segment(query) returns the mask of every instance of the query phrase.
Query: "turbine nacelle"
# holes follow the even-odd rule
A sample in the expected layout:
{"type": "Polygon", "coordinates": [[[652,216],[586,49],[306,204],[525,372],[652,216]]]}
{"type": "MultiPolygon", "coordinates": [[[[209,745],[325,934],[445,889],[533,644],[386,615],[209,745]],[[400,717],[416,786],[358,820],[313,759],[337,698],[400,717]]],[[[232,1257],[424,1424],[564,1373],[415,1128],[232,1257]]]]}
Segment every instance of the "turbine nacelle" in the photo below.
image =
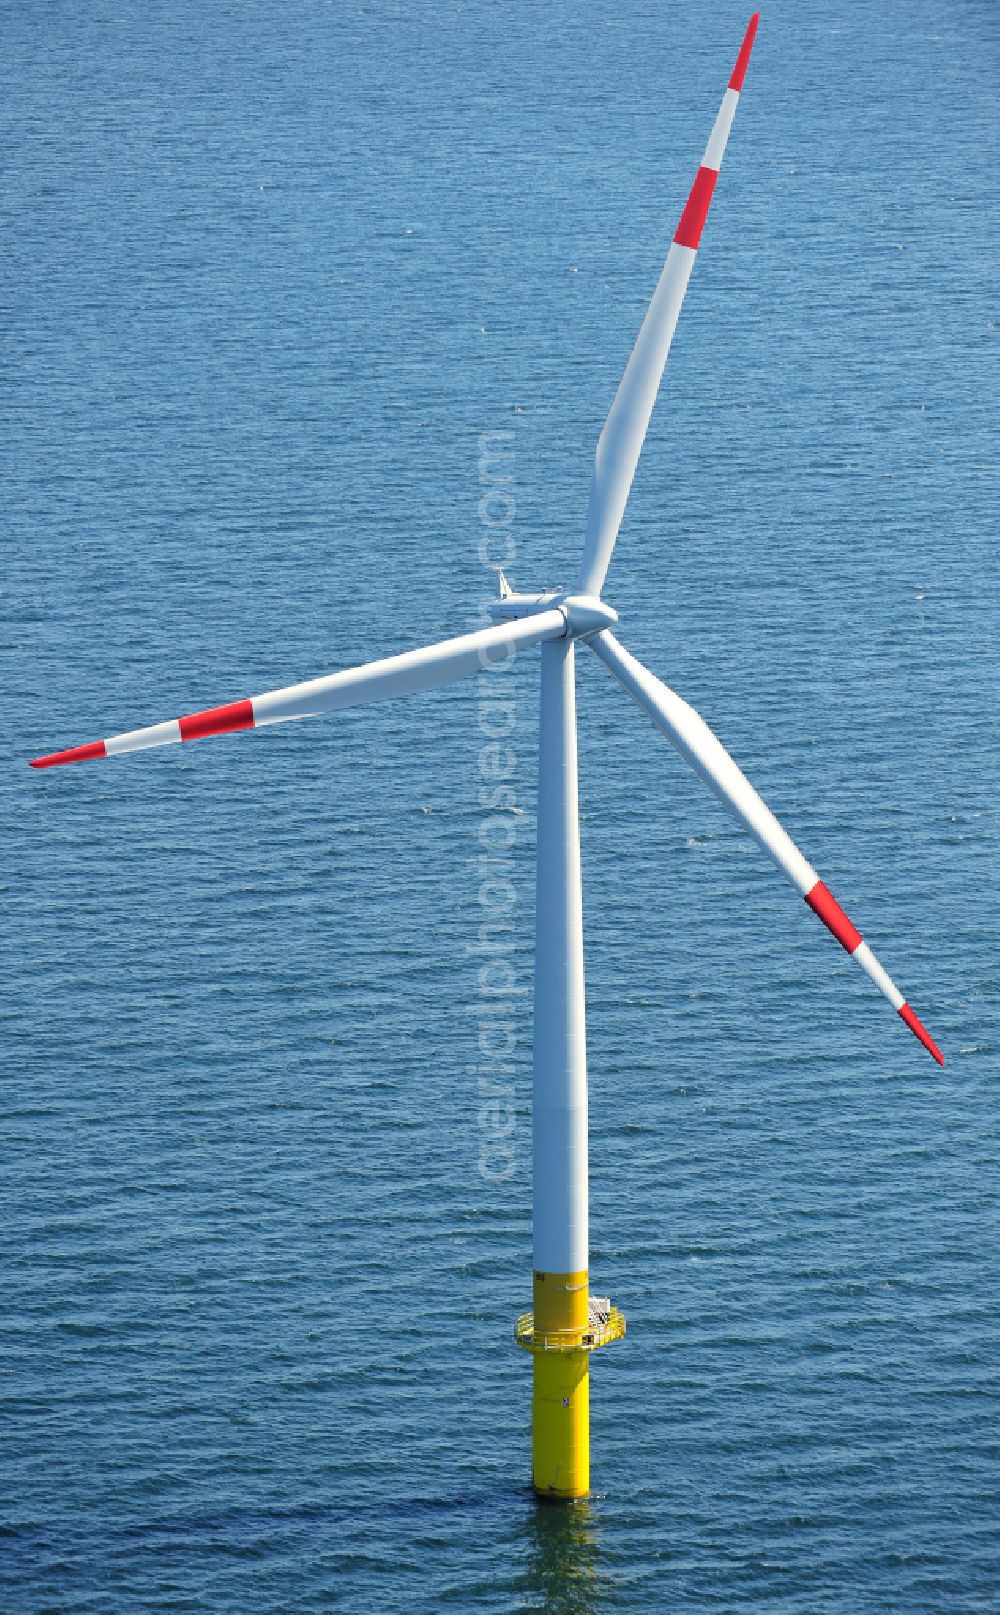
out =
{"type": "Polygon", "coordinates": [[[499,598],[487,607],[488,614],[495,623],[514,622],[555,610],[562,614],[566,623],[566,637],[585,639],[614,626],[618,621],[617,612],[596,595],[582,594],[576,591],[552,590],[537,594],[521,593],[512,590],[503,571],[498,568],[499,598]]]}

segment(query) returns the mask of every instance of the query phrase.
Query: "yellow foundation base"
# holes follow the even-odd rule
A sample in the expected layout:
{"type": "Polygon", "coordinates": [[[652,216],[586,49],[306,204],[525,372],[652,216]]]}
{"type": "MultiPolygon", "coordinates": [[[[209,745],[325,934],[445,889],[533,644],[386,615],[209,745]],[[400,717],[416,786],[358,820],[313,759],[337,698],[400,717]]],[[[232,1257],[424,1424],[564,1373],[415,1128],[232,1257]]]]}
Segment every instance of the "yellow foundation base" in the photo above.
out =
{"type": "Polygon", "coordinates": [[[589,1363],[587,1350],[566,1348],[578,1343],[588,1323],[588,1272],[584,1271],[565,1273],[533,1273],[534,1329],[536,1341],[551,1339],[558,1349],[535,1352],[532,1421],[533,1486],[540,1495],[562,1498],[584,1497],[589,1490],[589,1363]]]}
{"type": "Polygon", "coordinates": [[[532,1407],[532,1476],[534,1489],[539,1495],[560,1499],[581,1498],[589,1493],[589,1358],[586,1350],[538,1352],[533,1359],[534,1381],[532,1407]]]}
{"type": "Polygon", "coordinates": [[[606,1303],[596,1305],[593,1319],[590,1315],[588,1277],[586,1270],[569,1273],[534,1272],[534,1309],[517,1317],[514,1340],[533,1355],[532,1449],[534,1490],[541,1496],[566,1500],[585,1497],[589,1489],[589,1352],[625,1335],[625,1321],[618,1308],[606,1303]]]}

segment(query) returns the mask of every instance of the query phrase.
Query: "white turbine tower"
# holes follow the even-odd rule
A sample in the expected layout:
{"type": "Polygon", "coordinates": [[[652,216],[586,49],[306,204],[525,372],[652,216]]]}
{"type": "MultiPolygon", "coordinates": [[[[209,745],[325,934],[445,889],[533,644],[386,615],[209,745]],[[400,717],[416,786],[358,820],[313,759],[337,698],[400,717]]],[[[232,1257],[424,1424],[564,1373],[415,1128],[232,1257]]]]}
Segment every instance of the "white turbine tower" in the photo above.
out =
{"type": "Polygon", "coordinates": [[[539,1494],[577,1498],[589,1489],[589,1351],[625,1332],[619,1311],[588,1293],[587,1084],[574,666],[576,643],[587,645],[785,875],[939,1063],[942,1054],[843,910],[698,713],[627,652],[611,631],[618,616],[600,597],[742,87],[758,21],[752,17],[703,159],[597,447],[584,553],[576,586],[569,592],[514,594],[501,576],[500,598],[491,609],[496,625],[451,640],[36,759],[31,766],[46,768],[307,717],[430,690],[471,675],[518,649],[540,645],[541,658],[533,1075],[533,1176],[534,1308],[517,1320],[515,1338],[534,1355],[533,1480],[539,1494]]]}

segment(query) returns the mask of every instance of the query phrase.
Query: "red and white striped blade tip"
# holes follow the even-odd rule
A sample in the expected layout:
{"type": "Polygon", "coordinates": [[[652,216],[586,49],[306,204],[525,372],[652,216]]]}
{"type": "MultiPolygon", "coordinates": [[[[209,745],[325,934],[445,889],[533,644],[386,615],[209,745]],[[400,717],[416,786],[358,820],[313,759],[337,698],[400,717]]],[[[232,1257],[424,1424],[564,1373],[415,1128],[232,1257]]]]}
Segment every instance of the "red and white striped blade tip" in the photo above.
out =
{"type": "Polygon", "coordinates": [[[32,768],[46,768],[103,758],[119,751],[125,752],[172,741],[190,741],[256,727],[252,700],[243,700],[189,714],[169,724],[154,726],[158,732],[154,742],[148,731],[137,731],[130,735],[114,737],[111,741],[102,740],[39,757],[30,761],[32,768]]]}
{"type": "Polygon", "coordinates": [[[823,882],[817,879],[816,884],[804,894],[804,900],[850,955],[858,961],[894,1007],[902,1020],[941,1066],[945,1064],[943,1055],[899,990],[886,974],[865,944],[860,932],[823,882]]]}
{"type": "Polygon", "coordinates": [[[904,1022],[938,1063],[943,1066],[945,1062],[943,1054],[908,1004],[904,1003],[900,1008],[898,1013],[904,1022]]]}
{"type": "MultiPolygon", "coordinates": [[[[719,176],[719,169],[728,138],[728,127],[731,123],[736,104],[728,108],[728,122],[720,145],[716,149],[714,132],[696,176],[673,238],[675,244],[697,251],[719,176]]],[[[737,99],[743,86],[761,14],[755,13],[750,19],[728,87],[728,92],[735,92],[737,99]]],[[[728,103],[724,99],[720,119],[724,117],[728,103]]]]}
{"type": "Polygon", "coordinates": [[[57,752],[30,760],[29,766],[36,768],[43,768],[101,758],[107,756],[104,741],[100,741],[57,752]]]}
{"type": "Polygon", "coordinates": [[[754,41],[760,20],[760,12],[755,12],[750,19],[728,87],[739,93],[742,89],[754,41]]]}

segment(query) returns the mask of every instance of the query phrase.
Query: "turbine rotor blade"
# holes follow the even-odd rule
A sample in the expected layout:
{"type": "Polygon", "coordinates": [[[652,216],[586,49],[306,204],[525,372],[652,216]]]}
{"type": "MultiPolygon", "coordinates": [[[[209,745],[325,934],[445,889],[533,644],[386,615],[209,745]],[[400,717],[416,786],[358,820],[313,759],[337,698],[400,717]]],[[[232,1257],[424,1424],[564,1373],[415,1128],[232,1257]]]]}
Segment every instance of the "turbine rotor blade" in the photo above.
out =
{"type": "Polygon", "coordinates": [[[588,595],[600,595],[604,583],[712,197],[745,76],[759,20],[759,12],[751,18],[703,158],[655,290],[598,442],[588,510],[587,535],[576,591],[588,595]]]}
{"type": "Polygon", "coordinates": [[[736,819],[751,834],[849,954],[853,957],[938,1064],[944,1065],[943,1055],[840,905],[700,715],[634,657],[607,630],[587,641],[598,657],[736,819]]]}
{"type": "Polygon", "coordinates": [[[438,688],[512,658],[516,650],[565,635],[568,630],[567,618],[559,609],[550,610],[281,689],[84,745],[36,758],[29,765],[37,769],[90,760],[302,718],[438,688]]]}

